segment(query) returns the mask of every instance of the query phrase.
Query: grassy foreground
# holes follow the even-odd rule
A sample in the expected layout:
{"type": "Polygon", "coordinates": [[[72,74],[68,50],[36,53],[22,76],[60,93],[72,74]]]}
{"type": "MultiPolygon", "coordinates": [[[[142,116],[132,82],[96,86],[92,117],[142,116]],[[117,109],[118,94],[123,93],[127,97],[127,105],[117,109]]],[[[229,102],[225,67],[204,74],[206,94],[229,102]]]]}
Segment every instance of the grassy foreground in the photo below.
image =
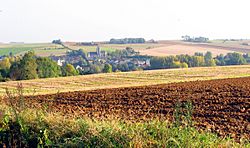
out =
{"type": "MultiPolygon", "coordinates": [[[[242,66],[236,66],[214,67],[193,68],[183,69],[178,69],[156,70],[146,71],[126,72],[103,74],[99,74],[79,76],[69,77],[52,78],[46,79],[40,79],[24,81],[18,81],[24,86],[25,90],[25,94],[33,95],[40,94],[48,94],[60,92],[76,91],[87,90],[101,89],[110,88],[124,87],[139,86],[159,84],[179,82],[187,81],[206,80],[217,79],[230,78],[243,77],[250,76],[250,65],[246,65],[242,66]]],[[[0,96],[5,94],[5,88],[14,89],[17,85],[17,81],[9,81],[11,82],[0,83],[0,96]]]]}
{"type": "Polygon", "coordinates": [[[142,122],[132,122],[115,119],[115,120],[110,119],[104,120],[97,120],[86,118],[68,118],[56,113],[51,113],[40,110],[25,109],[14,115],[12,109],[4,105],[0,105],[0,146],[33,147],[193,147],[246,147],[250,147],[250,143],[243,139],[237,143],[233,139],[216,137],[216,135],[206,131],[197,131],[195,128],[186,126],[175,126],[167,121],[154,120],[142,122]]]}

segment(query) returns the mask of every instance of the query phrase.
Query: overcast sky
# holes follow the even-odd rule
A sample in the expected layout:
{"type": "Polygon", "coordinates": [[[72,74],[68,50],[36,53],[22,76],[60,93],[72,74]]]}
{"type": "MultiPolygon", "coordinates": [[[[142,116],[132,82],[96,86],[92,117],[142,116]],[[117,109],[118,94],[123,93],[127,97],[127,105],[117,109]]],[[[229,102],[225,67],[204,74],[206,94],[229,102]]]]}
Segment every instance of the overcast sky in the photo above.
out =
{"type": "Polygon", "coordinates": [[[250,0],[0,0],[0,42],[9,42],[13,41],[20,42],[49,42],[54,39],[61,39],[64,41],[103,41],[112,38],[137,37],[143,37],[147,39],[180,39],[181,35],[204,36],[211,38],[250,38],[250,0]]]}

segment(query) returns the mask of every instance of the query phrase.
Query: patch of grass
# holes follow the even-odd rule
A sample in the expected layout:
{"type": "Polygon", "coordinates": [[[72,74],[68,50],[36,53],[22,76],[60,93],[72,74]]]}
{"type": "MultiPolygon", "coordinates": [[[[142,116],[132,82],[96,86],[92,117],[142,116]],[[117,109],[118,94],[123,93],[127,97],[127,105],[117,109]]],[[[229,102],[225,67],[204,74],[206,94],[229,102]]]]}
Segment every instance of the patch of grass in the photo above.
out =
{"type": "Polygon", "coordinates": [[[2,114],[3,116],[0,120],[0,145],[10,141],[10,145],[18,144],[24,146],[45,146],[54,147],[58,146],[63,147],[198,147],[248,147],[250,146],[249,142],[236,143],[233,139],[221,138],[211,133],[205,131],[201,132],[192,127],[176,127],[167,121],[154,120],[145,122],[134,122],[119,120],[97,120],[86,118],[68,118],[56,113],[48,113],[43,111],[28,109],[21,112],[19,116],[22,122],[17,122],[13,119],[10,111],[1,105],[1,111],[5,110],[2,114]],[[3,136],[8,136],[15,139],[7,139],[3,136]],[[20,139],[17,139],[17,134],[20,139]],[[16,128],[10,128],[14,126],[16,128]]]}
{"type": "Polygon", "coordinates": [[[32,49],[26,48],[0,48],[0,56],[6,55],[10,55],[8,54],[13,53],[15,55],[22,52],[30,51],[32,49]]]}

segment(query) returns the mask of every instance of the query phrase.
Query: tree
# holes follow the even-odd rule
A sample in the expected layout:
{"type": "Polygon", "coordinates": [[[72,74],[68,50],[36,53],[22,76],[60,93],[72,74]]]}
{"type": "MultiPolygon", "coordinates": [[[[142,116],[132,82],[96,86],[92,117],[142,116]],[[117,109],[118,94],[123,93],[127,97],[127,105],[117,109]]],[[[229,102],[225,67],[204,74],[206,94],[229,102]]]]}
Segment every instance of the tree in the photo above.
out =
{"type": "Polygon", "coordinates": [[[129,67],[127,63],[122,63],[124,64],[119,64],[117,65],[117,69],[123,72],[129,71],[129,67]]]}
{"type": "Polygon", "coordinates": [[[144,38],[125,38],[123,39],[111,39],[109,43],[112,44],[130,44],[141,43],[145,43],[146,42],[144,38]]]}
{"type": "Polygon", "coordinates": [[[181,64],[181,68],[188,68],[188,64],[184,62],[182,63],[181,64]]]}
{"type": "Polygon", "coordinates": [[[234,52],[235,53],[229,53],[225,56],[224,60],[225,59],[226,66],[227,65],[242,65],[247,63],[246,60],[242,55],[242,54],[234,52]]]}
{"type": "Polygon", "coordinates": [[[13,63],[10,68],[10,79],[15,80],[21,80],[21,71],[20,66],[21,68],[20,63],[20,61],[17,61],[13,63]]]}
{"type": "Polygon", "coordinates": [[[6,78],[10,76],[9,75],[11,64],[10,58],[6,57],[4,59],[0,61],[0,73],[2,78],[6,78]]]}
{"type": "Polygon", "coordinates": [[[181,68],[181,63],[178,61],[174,61],[171,67],[172,68],[181,68]]]}
{"type": "Polygon", "coordinates": [[[3,78],[5,78],[9,77],[10,69],[0,69],[0,73],[3,78]]]}
{"type": "Polygon", "coordinates": [[[154,69],[163,69],[165,64],[165,58],[163,57],[153,57],[150,61],[151,68],[154,69]]]}
{"type": "Polygon", "coordinates": [[[215,57],[217,58],[215,58],[216,60],[215,59],[216,65],[222,66],[226,65],[224,58],[224,56],[225,55],[221,54],[215,57]]]}
{"type": "Polygon", "coordinates": [[[0,72],[0,82],[4,81],[3,80],[3,78],[0,72]]]}
{"type": "Polygon", "coordinates": [[[53,40],[52,42],[53,44],[57,44],[61,45],[62,43],[63,42],[59,39],[57,40],[53,40]]]}
{"type": "Polygon", "coordinates": [[[38,78],[37,71],[37,65],[34,52],[30,51],[29,52],[25,54],[23,58],[21,59],[19,67],[21,72],[20,77],[21,80],[25,80],[34,79],[38,78]]]}
{"type": "Polygon", "coordinates": [[[172,68],[188,68],[188,64],[184,62],[176,61],[174,61],[171,67],[172,68]]]}
{"type": "Polygon", "coordinates": [[[102,71],[102,66],[100,65],[94,64],[90,64],[90,68],[88,73],[90,74],[101,73],[102,71]]]}
{"type": "Polygon", "coordinates": [[[205,61],[204,56],[193,56],[193,67],[197,67],[204,66],[205,65],[205,61]]]}
{"type": "Polygon", "coordinates": [[[182,35],[182,39],[185,41],[190,41],[191,39],[191,37],[187,35],[183,36],[182,35]]]}
{"type": "Polygon", "coordinates": [[[10,69],[11,65],[10,59],[7,57],[4,58],[4,59],[0,61],[0,69],[10,69]]]}
{"type": "Polygon", "coordinates": [[[205,57],[203,58],[205,58],[205,62],[207,62],[211,60],[212,60],[213,56],[212,58],[212,53],[208,51],[208,52],[205,53],[205,57]]]}
{"type": "Polygon", "coordinates": [[[207,66],[213,67],[216,66],[216,61],[217,60],[214,59],[210,60],[207,64],[207,66]]]}
{"type": "Polygon", "coordinates": [[[195,52],[195,54],[193,55],[198,56],[204,56],[203,53],[199,52],[195,52]]]}
{"type": "Polygon", "coordinates": [[[36,62],[38,66],[37,67],[37,71],[39,78],[44,78],[57,77],[61,75],[61,70],[60,68],[55,61],[51,60],[50,58],[44,57],[40,57],[36,59],[36,62]]]}
{"type": "Polygon", "coordinates": [[[74,76],[79,74],[77,70],[75,69],[73,65],[69,64],[66,64],[66,65],[62,67],[62,72],[63,76],[74,76]]]}
{"type": "Polygon", "coordinates": [[[208,66],[216,66],[215,60],[213,59],[212,54],[211,52],[207,52],[204,57],[205,61],[205,65],[208,66]]]}
{"type": "Polygon", "coordinates": [[[105,73],[111,73],[112,71],[112,65],[108,64],[105,64],[103,71],[105,73]]]}

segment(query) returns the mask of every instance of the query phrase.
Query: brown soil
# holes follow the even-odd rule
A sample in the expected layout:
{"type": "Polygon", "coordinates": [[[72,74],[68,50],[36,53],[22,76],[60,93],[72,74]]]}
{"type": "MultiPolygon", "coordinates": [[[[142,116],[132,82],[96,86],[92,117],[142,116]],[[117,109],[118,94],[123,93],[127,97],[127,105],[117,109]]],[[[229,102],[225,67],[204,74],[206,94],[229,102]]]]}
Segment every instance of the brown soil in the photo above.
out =
{"type": "Polygon", "coordinates": [[[222,136],[228,135],[234,138],[238,139],[244,136],[250,139],[250,77],[246,78],[228,79],[221,80],[201,81],[149,86],[111,89],[106,89],[90,91],[75,92],[61,93],[50,95],[30,96],[26,98],[28,101],[36,107],[46,104],[51,110],[60,112],[66,115],[85,116],[101,119],[111,116],[118,116],[123,119],[130,120],[146,120],[159,117],[172,120],[173,111],[175,105],[178,100],[184,102],[188,100],[192,101],[194,106],[193,115],[193,119],[197,128],[202,129],[208,129],[222,136]]]}

